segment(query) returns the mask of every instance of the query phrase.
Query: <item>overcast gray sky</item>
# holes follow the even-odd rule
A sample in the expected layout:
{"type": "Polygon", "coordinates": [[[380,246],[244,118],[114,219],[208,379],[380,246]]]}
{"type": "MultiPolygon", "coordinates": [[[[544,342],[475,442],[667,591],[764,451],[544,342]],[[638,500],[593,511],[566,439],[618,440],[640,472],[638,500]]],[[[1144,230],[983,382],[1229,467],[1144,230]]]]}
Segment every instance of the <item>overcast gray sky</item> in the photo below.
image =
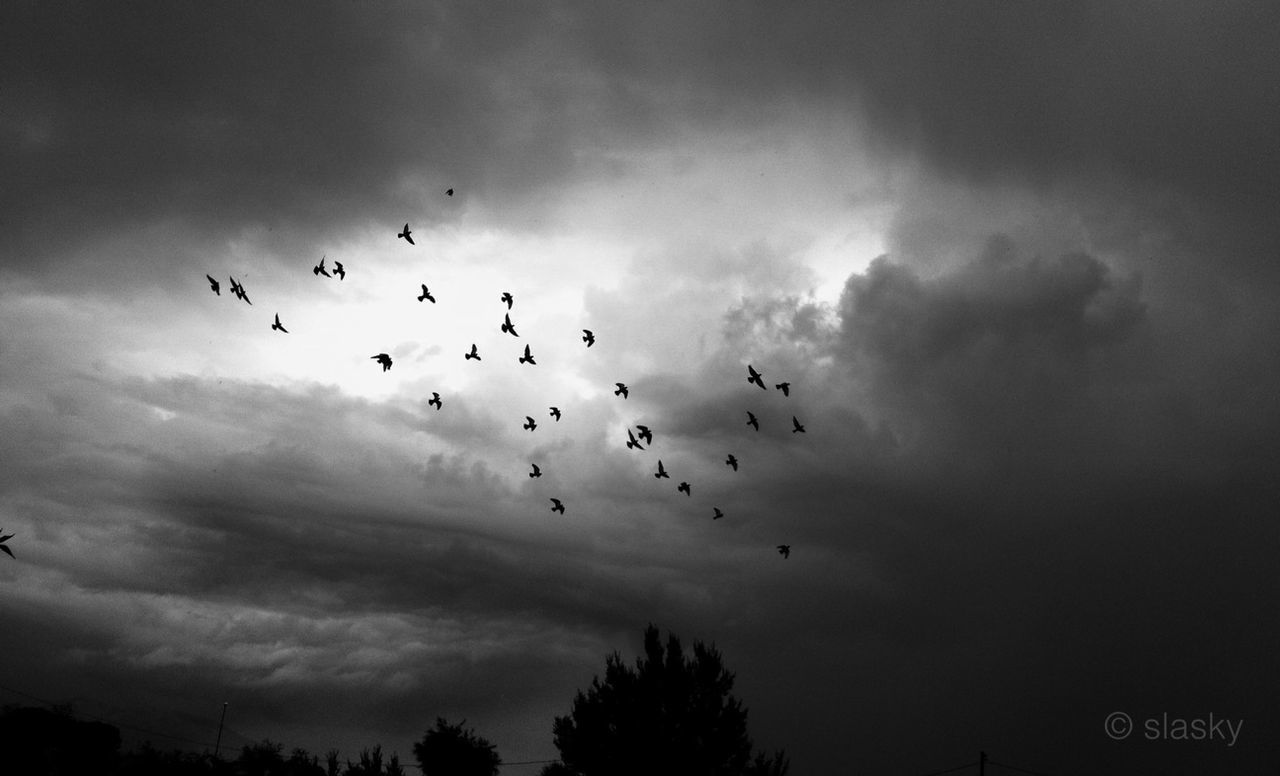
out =
{"type": "Polygon", "coordinates": [[[1044,773],[1260,772],[1280,767],[1277,483],[1280,250],[1280,11],[1266,3],[333,3],[101,4],[9,2],[0,11],[0,523],[17,558],[0,557],[0,685],[127,724],[211,742],[225,700],[231,746],[266,737],[317,752],[379,744],[403,757],[437,716],[467,721],[511,762],[555,757],[550,725],[616,650],[634,657],[647,623],[721,648],[761,748],[786,748],[795,774],[925,772],[990,757],[1044,773]],[[1147,718],[1209,719],[1244,721],[1236,742],[1148,740],[1147,718]],[[1130,713],[1138,729],[1116,742],[1103,728],[1111,711],[1130,713]],[[626,450],[626,428],[653,428],[648,450],[626,450]],[[320,257],[345,264],[345,281],[314,275],[320,257]],[[508,290],[520,339],[500,333],[508,290]],[[747,363],[764,372],[767,392],[746,383],[747,363]],[[229,295],[229,277],[242,281],[252,306],[229,295]],[[539,364],[516,362],[527,342],[539,364]],[[395,237],[407,220],[417,245],[395,237]]]}

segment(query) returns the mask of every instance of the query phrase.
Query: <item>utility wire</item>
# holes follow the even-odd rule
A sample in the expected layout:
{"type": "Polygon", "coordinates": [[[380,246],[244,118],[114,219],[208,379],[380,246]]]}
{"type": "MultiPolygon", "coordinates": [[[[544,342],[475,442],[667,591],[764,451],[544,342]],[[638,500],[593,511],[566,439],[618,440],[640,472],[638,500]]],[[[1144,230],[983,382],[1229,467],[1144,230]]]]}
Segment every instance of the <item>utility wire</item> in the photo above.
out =
{"type": "MultiPolygon", "coordinates": [[[[103,718],[89,713],[72,711],[72,716],[85,717],[100,722],[142,733],[152,735],[199,746],[210,749],[209,743],[103,718]]],[[[56,708],[64,705],[0,684],[0,690],[35,701],[51,708],[56,708]]],[[[988,759],[986,764],[1034,776],[1051,776],[1044,772],[1026,769],[988,759]]],[[[954,767],[930,772],[918,776],[940,776],[976,767],[979,763],[968,763],[954,767]]],[[[503,762],[498,767],[552,764],[558,760],[525,761],[503,762]]],[[[249,737],[232,729],[226,731],[245,740],[250,740],[249,737]]]]}
{"type": "Polygon", "coordinates": [[[934,771],[926,774],[922,774],[919,776],[940,776],[941,774],[945,774],[967,769],[977,767],[977,762],[973,763],[969,763],[962,765],[942,770],[934,771]]]}
{"type": "MultiPolygon", "coordinates": [[[[134,725],[126,724],[85,712],[73,710],[71,716],[89,719],[136,732],[168,739],[201,747],[207,750],[213,750],[213,744],[134,725]]],[[[63,704],[0,684],[0,689],[54,709],[61,707],[67,708],[68,704],[63,704]]],[[[502,762],[499,767],[551,764],[558,760],[502,762]]],[[[224,732],[244,742],[257,743],[260,739],[254,739],[230,727],[226,727],[224,732]]]]}
{"type": "Polygon", "coordinates": [[[1026,769],[989,760],[988,759],[987,764],[992,765],[1027,774],[1034,776],[1051,776],[1043,772],[1026,769]]]}

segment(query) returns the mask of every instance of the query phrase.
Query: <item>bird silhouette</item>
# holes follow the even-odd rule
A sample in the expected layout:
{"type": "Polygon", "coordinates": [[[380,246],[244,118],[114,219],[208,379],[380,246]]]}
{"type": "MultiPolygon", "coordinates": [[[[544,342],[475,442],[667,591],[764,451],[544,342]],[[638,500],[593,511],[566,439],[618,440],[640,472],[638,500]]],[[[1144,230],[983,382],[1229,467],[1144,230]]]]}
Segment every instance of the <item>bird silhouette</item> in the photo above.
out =
{"type": "Polygon", "coordinates": [[[505,302],[509,311],[512,307],[513,303],[513,299],[512,295],[508,292],[504,291],[500,297],[500,301],[505,302]]]}
{"type": "Polygon", "coordinates": [[[678,485],[677,490],[686,494],[686,496],[691,496],[691,488],[688,482],[683,481],[678,485]]]}
{"type": "Polygon", "coordinates": [[[669,475],[665,469],[661,460],[659,458],[657,471],[654,475],[655,478],[669,478],[669,475]]]}
{"type": "Polygon", "coordinates": [[[716,520],[724,517],[724,513],[717,507],[713,507],[714,513],[712,520],[716,520]]]}
{"type": "Polygon", "coordinates": [[[422,294],[416,298],[420,302],[426,300],[435,303],[436,299],[430,293],[427,286],[425,284],[421,284],[422,294]]]}
{"type": "Polygon", "coordinates": [[[532,471],[528,474],[529,478],[537,478],[542,476],[540,468],[536,463],[531,463],[532,471]]]}
{"type": "Polygon", "coordinates": [[[561,418],[561,412],[556,406],[552,406],[549,413],[558,423],[561,418]]]}
{"type": "Polygon", "coordinates": [[[470,360],[470,359],[481,360],[481,358],[478,354],[477,348],[474,343],[471,345],[471,349],[469,353],[464,354],[465,359],[470,360]]]}
{"type": "Polygon", "coordinates": [[[335,260],[334,267],[334,274],[338,276],[340,280],[344,280],[346,274],[342,263],[335,260]]]}
{"type": "Polygon", "coordinates": [[[442,407],[442,401],[439,393],[433,391],[432,396],[433,398],[427,402],[430,405],[434,405],[438,412],[442,407]]]}
{"type": "Polygon", "coordinates": [[[392,365],[392,359],[387,353],[381,353],[370,358],[379,362],[382,366],[384,372],[390,369],[392,365]]]}
{"type": "Polygon", "coordinates": [[[582,339],[586,343],[587,347],[591,347],[594,343],[595,339],[594,335],[591,330],[583,329],[584,335],[582,339]]]}
{"type": "Polygon", "coordinates": [[[503,333],[509,333],[514,336],[519,337],[514,325],[510,319],[509,314],[504,314],[504,321],[500,328],[503,333]]]}
{"type": "Polygon", "coordinates": [[[797,418],[793,415],[793,426],[792,433],[806,433],[803,425],[801,425],[797,418]]]}
{"type": "Polygon", "coordinates": [[[321,262],[313,268],[313,274],[317,275],[317,276],[322,274],[327,277],[331,277],[330,273],[324,268],[325,256],[322,256],[321,262]]]}
{"type": "Polygon", "coordinates": [[[524,429],[531,431],[535,430],[537,426],[536,422],[531,416],[526,416],[526,422],[523,426],[524,429]]]}
{"type": "Polygon", "coordinates": [[[789,397],[790,382],[783,382],[776,385],[775,388],[782,391],[785,397],[789,397]]]}
{"type": "Polygon", "coordinates": [[[757,419],[755,415],[751,412],[747,411],[748,418],[747,425],[753,426],[756,431],[759,431],[759,424],[757,419]]]}
{"type": "Polygon", "coordinates": [[[768,390],[762,380],[762,375],[758,372],[750,365],[748,365],[749,373],[748,382],[758,385],[761,389],[768,390]]]}
{"type": "Polygon", "coordinates": [[[778,551],[784,558],[784,559],[789,558],[791,547],[789,544],[781,544],[776,546],[778,551]]]}
{"type": "Polygon", "coordinates": [[[240,299],[251,305],[252,303],[247,296],[242,285],[237,282],[234,277],[230,278],[232,292],[240,299]]]}
{"type": "Polygon", "coordinates": [[[453,197],[454,193],[454,189],[450,188],[446,191],[447,196],[453,197]]]}
{"type": "Polygon", "coordinates": [[[644,440],[646,444],[652,445],[653,439],[653,435],[648,426],[637,424],[636,427],[639,433],[638,434],[639,438],[644,440]]]}
{"type": "Polygon", "coordinates": [[[628,439],[627,445],[628,449],[634,449],[643,450],[644,448],[636,439],[631,429],[627,429],[628,439]]]}
{"type": "Polygon", "coordinates": [[[564,514],[565,508],[560,500],[556,498],[550,498],[553,504],[551,511],[555,512],[559,512],[560,514],[564,514]]]}
{"type": "Polygon", "coordinates": [[[408,223],[406,223],[402,232],[398,233],[397,237],[405,239],[410,245],[416,244],[412,238],[410,229],[408,223]]]}
{"type": "Polygon", "coordinates": [[[729,454],[725,463],[732,468],[735,472],[738,471],[738,461],[733,454],[729,454]]]}
{"type": "Polygon", "coordinates": [[[13,534],[0,536],[0,551],[4,552],[16,560],[16,557],[10,548],[4,544],[9,539],[13,537],[13,534]]]}
{"type": "Polygon", "coordinates": [[[519,363],[527,363],[532,365],[536,365],[536,362],[531,354],[529,345],[526,345],[524,349],[524,355],[519,358],[519,363]]]}
{"type": "Polygon", "coordinates": [[[220,286],[219,282],[207,274],[206,273],[206,277],[210,285],[211,290],[216,294],[220,296],[220,286]]]}
{"type": "Polygon", "coordinates": [[[288,333],[288,331],[281,323],[278,314],[275,314],[275,318],[274,322],[271,326],[272,330],[277,330],[283,333],[288,333]]]}
{"type": "Polygon", "coordinates": [[[620,395],[626,400],[629,396],[629,389],[624,383],[618,382],[614,384],[617,386],[615,391],[615,395],[620,395]]]}

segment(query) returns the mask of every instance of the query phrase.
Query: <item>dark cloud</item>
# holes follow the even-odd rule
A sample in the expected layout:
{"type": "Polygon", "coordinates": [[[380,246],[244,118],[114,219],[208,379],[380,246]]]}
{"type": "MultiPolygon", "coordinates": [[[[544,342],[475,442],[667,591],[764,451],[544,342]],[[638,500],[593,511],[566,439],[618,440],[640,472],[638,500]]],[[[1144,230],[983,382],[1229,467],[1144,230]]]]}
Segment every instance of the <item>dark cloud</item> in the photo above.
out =
{"type": "Polygon", "coordinates": [[[1133,336],[1144,318],[1137,277],[1117,277],[1103,264],[1086,254],[1064,255],[1052,261],[1020,260],[1008,240],[996,239],[982,256],[954,272],[929,281],[883,257],[873,262],[865,275],[851,278],[841,300],[840,356],[868,385],[876,406],[896,412],[900,423],[913,422],[934,443],[952,424],[965,443],[982,434],[979,449],[987,453],[1011,432],[1023,438],[1038,438],[1065,417],[1078,434],[1077,416],[1092,414],[1079,403],[1089,399],[1089,377],[1108,348],[1133,336]]]}
{"type": "MultiPolygon", "coordinates": [[[[366,4],[94,8],[20,2],[3,8],[0,152],[3,269],[0,404],[0,510],[21,562],[1,564],[5,628],[22,635],[5,666],[47,696],[114,698],[102,713],[201,738],[229,694],[237,743],[269,735],[318,750],[383,743],[401,751],[437,714],[468,718],[507,755],[550,756],[550,724],[614,649],[635,653],[646,620],[723,647],[762,743],[791,750],[796,772],[933,771],[988,749],[1005,761],[1043,771],[1256,770],[1280,760],[1263,732],[1275,726],[1273,464],[1280,409],[1274,353],[1275,157],[1275,9],[1257,4],[924,4],[673,4],[659,14],[633,3],[510,6],[366,4]],[[398,360],[378,401],[275,372],[233,380],[213,352],[273,359],[256,315],[293,277],[273,264],[411,221],[422,231],[471,218],[476,233],[610,233],[612,217],[628,236],[575,267],[599,267],[556,315],[540,321],[577,345],[577,327],[593,326],[599,339],[564,385],[488,371],[482,390],[449,392],[442,412],[424,405],[454,347],[386,337],[398,360]],[[708,185],[755,176],[756,155],[788,159],[796,127],[834,125],[876,152],[863,180],[814,182],[758,173],[773,190],[748,213],[700,215],[755,196],[708,185]],[[806,205],[883,198],[884,258],[851,255],[842,297],[820,299],[806,205]],[[1099,729],[1108,711],[1243,716],[1246,740],[1234,751],[1112,744],[1099,729]],[[209,263],[249,280],[258,308],[179,309],[209,263]],[[566,418],[529,436],[519,418],[558,401],[566,418]],[[658,435],[644,454],[623,450],[624,429],[643,421],[658,435]],[[651,476],[657,458],[695,486],[689,498],[651,476]],[[546,497],[564,487],[569,514],[551,515],[546,497]],[[746,384],[748,362],[764,372],[769,391],[746,384]],[[533,458],[548,459],[541,482],[524,475],[533,458]],[[621,211],[583,215],[566,202],[621,211]]],[[[476,260],[487,271],[544,271],[513,241],[476,260]]],[[[378,266],[352,267],[348,288],[368,304],[378,266]]],[[[350,325],[325,285],[333,336],[350,325]]],[[[810,149],[837,171],[845,145],[810,149]]],[[[856,232],[835,207],[831,231],[856,232]]]]}

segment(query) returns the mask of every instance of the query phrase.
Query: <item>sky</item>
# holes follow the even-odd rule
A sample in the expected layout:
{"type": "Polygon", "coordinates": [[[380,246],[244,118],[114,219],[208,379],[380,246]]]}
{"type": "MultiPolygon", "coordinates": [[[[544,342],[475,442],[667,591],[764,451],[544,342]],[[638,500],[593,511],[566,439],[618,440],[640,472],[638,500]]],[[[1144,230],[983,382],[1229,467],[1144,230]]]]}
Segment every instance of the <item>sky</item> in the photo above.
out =
{"type": "Polygon", "coordinates": [[[1280,10],[1270,3],[396,3],[88,4],[19,0],[0,9],[0,525],[16,558],[0,557],[0,702],[65,702],[167,748],[211,745],[225,701],[224,751],[264,738],[319,753],[380,744],[403,759],[437,717],[466,722],[512,764],[555,758],[550,727],[614,654],[637,656],[646,624],[719,648],[759,749],[786,749],[794,774],[921,774],[989,757],[1037,773],[1256,773],[1280,769],[1277,472],[1280,443],[1280,220],[1280,10]],[[655,434],[642,452],[624,444],[638,423],[655,434]],[[312,273],[320,258],[345,265],[345,280],[312,273]],[[506,290],[519,339],[500,332],[506,290]],[[767,391],[747,383],[747,364],[763,372],[767,391]],[[251,306],[229,294],[231,276],[242,282],[251,306]]]}

